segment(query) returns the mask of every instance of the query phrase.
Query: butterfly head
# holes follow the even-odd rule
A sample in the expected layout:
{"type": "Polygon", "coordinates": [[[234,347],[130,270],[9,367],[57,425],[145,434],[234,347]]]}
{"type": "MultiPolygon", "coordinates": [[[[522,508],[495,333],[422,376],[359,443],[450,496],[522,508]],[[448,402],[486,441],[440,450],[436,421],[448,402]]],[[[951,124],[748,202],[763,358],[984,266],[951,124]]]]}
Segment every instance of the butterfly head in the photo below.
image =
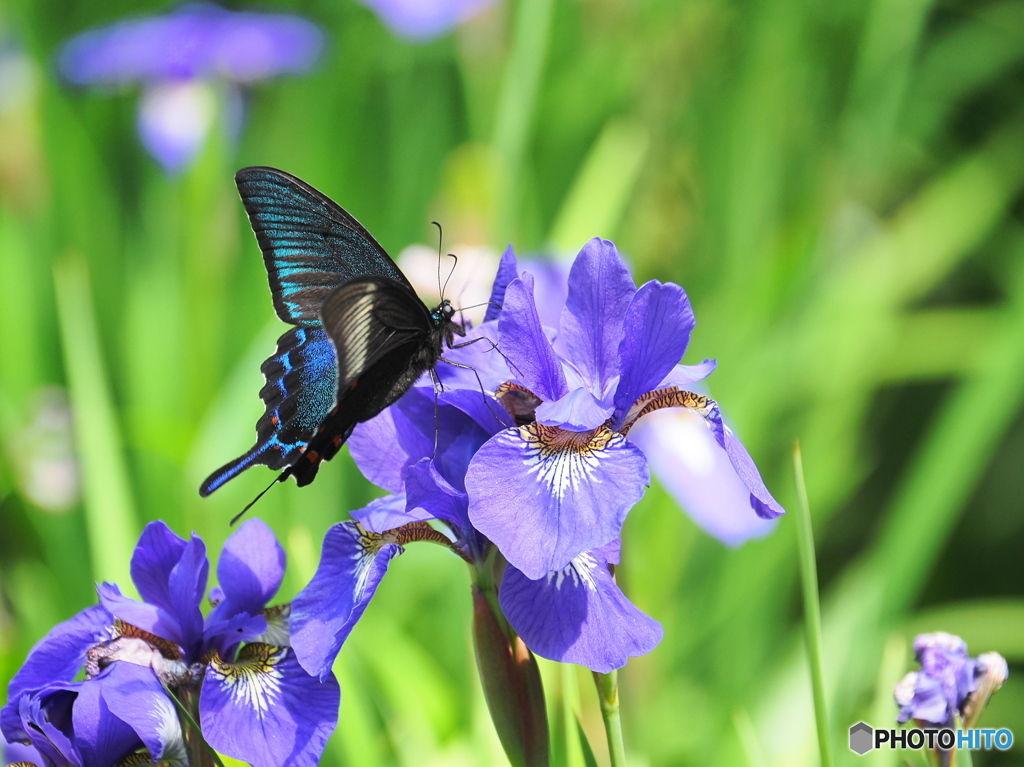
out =
{"type": "Polygon", "coordinates": [[[454,317],[455,311],[448,299],[443,299],[431,314],[431,318],[436,325],[445,325],[451,323],[454,317]]]}

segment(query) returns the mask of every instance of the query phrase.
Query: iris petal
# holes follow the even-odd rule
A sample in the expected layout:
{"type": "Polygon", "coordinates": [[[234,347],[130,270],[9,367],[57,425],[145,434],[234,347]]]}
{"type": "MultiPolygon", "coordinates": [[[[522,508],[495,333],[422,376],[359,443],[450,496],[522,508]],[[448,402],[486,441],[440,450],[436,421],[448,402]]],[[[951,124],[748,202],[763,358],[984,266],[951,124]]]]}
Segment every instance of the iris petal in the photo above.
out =
{"type": "Polygon", "coordinates": [[[598,672],[607,673],[625,665],[629,658],[653,651],[664,635],[661,625],[634,606],[616,585],[600,552],[590,552],[576,556],[567,567],[533,581],[514,567],[507,566],[499,594],[501,607],[512,626],[532,651],[543,657],[560,662],[580,664],[598,672]]]}
{"type": "Polygon", "coordinates": [[[111,638],[111,628],[114,619],[110,612],[101,605],[93,605],[51,629],[31,650],[25,663],[10,681],[7,692],[7,703],[0,711],[0,728],[8,741],[27,739],[28,735],[23,728],[19,711],[19,698],[28,691],[41,688],[54,681],[71,681],[84,663],[87,651],[96,644],[111,638]]]}
{"type": "Polygon", "coordinates": [[[470,519],[477,528],[500,548],[506,559],[532,579],[566,567],[575,556],[615,539],[629,510],[638,501],[650,480],[646,460],[641,451],[620,435],[602,427],[589,432],[572,432],[534,423],[501,432],[485,444],[475,456],[466,475],[470,519]]]}
{"type": "Polygon", "coordinates": [[[201,726],[205,738],[216,750],[259,767],[275,767],[282,765],[304,767],[316,765],[337,720],[340,690],[334,676],[328,672],[322,682],[304,671],[287,648],[256,643],[245,646],[233,664],[217,658],[209,665],[201,691],[201,726]]]}
{"type": "Polygon", "coordinates": [[[179,765],[188,763],[177,710],[151,668],[124,662],[114,662],[102,682],[101,691],[104,703],[115,716],[130,726],[143,742],[153,758],[169,765],[179,765]]]}
{"type": "Polygon", "coordinates": [[[503,309],[499,323],[499,346],[514,364],[514,372],[524,386],[545,401],[555,401],[569,392],[564,373],[541,323],[534,298],[534,278],[529,274],[511,282],[506,290],[503,309]]]}
{"type": "Polygon", "coordinates": [[[699,416],[681,408],[669,408],[645,416],[630,433],[630,438],[638,444],[648,458],[653,473],[684,511],[706,532],[729,546],[737,546],[750,539],[763,536],[774,530],[775,525],[752,512],[749,489],[736,472],[728,456],[699,416]]]}
{"type": "Polygon", "coordinates": [[[614,400],[616,411],[621,414],[626,412],[640,396],[657,388],[659,383],[674,369],[686,350],[695,322],[691,306],[684,290],[677,284],[652,281],[642,286],[633,297],[625,313],[624,330],[619,351],[621,358],[621,373],[614,400]]]}
{"type": "Polygon", "coordinates": [[[224,594],[224,600],[214,612],[245,612],[256,614],[266,606],[277,592],[283,578],[286,564],[286,555],[269,526],[261,520],[256,518],[245,521],[226,541],[219,558],[217,569],[218,579],[224,594]]]}
{"type": "Polygon", "coordinates": [[[324,539],[320,563],[312,581],[293,599],[290,623],[292,644],[299,662],[309,673],[326,680],[336,656],[354,626],[362,615],[387,569],[391,559],[404,551],[402,547],[389,541],[384,536],[366,531],[354,522],[342,522],[331,527],[324,539]]]}
{"type": "Polygon", "coordinates": [[[636,289],[627,267],[610,241],[594,238],[587,242],[574,261],[568,277],[568,294],[561,320],[559,337],[572,361],[583,377],[583,384],[596,396],[603,399],[608,392],[612,379],[618,375],[620,363],[620,344],[623,338],[623,321],[636,289]]]}

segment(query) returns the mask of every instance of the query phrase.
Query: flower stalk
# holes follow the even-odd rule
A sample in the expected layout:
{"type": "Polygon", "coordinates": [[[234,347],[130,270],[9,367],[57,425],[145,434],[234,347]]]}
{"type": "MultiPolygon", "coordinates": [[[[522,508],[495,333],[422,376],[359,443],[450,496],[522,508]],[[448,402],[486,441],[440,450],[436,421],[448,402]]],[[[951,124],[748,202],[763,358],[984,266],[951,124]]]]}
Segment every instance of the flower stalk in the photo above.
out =
{"type": "Polygon", "coordinates": [[[626,763],[625,752],[621,724],[617,678],[617,670],[606,674],[594,672],[594,677],[597,687],[602,716],[604,723],[612,767],[625,767],[626,763]]]}
{"type": "Polygon", "coordinates": [[[520,638],[511,631],[500,612],[491,607],[498,597],[494,593],[489,600],[479,585],[473,584],[472,591],[474,610],[473,629],[475,653],[485,699],[498,736],[513,767],[548,767],[550,761],[548,728],[543,690],[536,659],[520,638]]]}

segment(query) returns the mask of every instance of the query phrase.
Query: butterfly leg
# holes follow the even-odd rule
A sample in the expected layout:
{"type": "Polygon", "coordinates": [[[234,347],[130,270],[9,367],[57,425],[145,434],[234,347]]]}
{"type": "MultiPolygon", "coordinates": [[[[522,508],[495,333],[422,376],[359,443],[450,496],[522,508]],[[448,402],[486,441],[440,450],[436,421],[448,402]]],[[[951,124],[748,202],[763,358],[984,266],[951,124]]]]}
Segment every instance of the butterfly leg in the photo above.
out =
{"type": "Polygon", "coordinates": [[[434,396],[435,435],[432,460],[436,459],[438,447],[440,425],[439,414],[439,393],[444,391],[443,385],[433,368],[429,368],[429,373],[433,384],[434,396]]]}
{"type": "MultiPolygon", "coordinates": [[[[484,336],[483,336],[464,342],[448,345],[450,349],[459,349],[476,343],[480,341],[487,341],[490,345],[489,351],[497,351],[503,358],[511,369],[515,371],[518,375],[522,375],[522,371],[510,360],[492,340],[484,336]]],[[[447,360],[443,360],[450,364],[454,364],[447,360]]]]}
{"type": "MultiPolygon", "coordinates": [[[[487,396],[486,391],[478,372],[474,367],[449,360],[441,356],[438,361],[460,368],[471,370],[476,378],[485,405],[502,427],[506,427],[511,426],[506,421],[495,412],[490,401],[487,396]]],[[[488,339],[475,339],[478,340],[490,340],[488,339]]],[[[435,406],[436,404],[436,394],[435,396],[435,406]]]]}

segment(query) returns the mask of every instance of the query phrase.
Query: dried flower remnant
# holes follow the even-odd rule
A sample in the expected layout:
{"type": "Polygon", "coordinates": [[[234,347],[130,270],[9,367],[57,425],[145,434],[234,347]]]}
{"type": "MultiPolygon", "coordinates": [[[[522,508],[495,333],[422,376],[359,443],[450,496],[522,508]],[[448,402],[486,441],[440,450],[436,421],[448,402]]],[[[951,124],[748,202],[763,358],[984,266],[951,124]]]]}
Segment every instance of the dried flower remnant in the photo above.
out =
{"type": "Polygon", "coordinates": [[[914,643],[915,656],[921,667],[920,671],[909,672],[896,686],[893,696],[900,708],[896,722],[904,723],[912,719],[920,723],[953,727],[959,715],[966,726],[976,721],[991,695],[1009,675],[1005,660],[996,653],[988,653],[973,659],[968,654],[966,643],[960,637],[944,632],[918,635],[914,643]]]}

